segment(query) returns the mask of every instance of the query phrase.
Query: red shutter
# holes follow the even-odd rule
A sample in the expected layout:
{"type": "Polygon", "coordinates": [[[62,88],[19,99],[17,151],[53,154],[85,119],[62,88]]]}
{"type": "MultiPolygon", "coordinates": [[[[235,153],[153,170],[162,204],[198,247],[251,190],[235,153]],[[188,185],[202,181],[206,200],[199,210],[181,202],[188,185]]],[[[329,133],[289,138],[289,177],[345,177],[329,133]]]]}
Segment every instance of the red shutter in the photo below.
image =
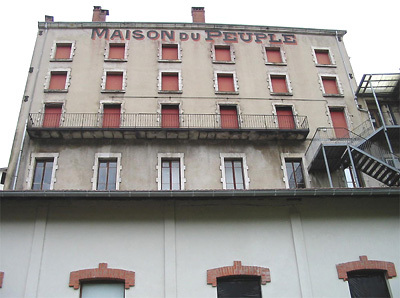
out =
{"type": "Polygon", "coordinates": [[[119,105],[105,105],[103,108],[103,128],[116,128],[120,127],[120,120],[121,106],[119,105]]]}
{"type": "Polygon", "coordinates": [[[336,78],[330,78],[324,77],[326,78],[322,78],[325,94],[339,94],[338,88],[336,80],[336,78]]]}
{"type": "Polygon", "coordinates": [[[272,89],[274,93],[288,93],[288,90],[286,82],[286,77],[284,76],[273,76],[272,78],[271,76],[272,89]]]}
{"type": "Polygon", "coordinates": [[[229,47],[215,47],[215,61],[232,61],[230,49],[229,47]]]}
{"type": "Polygon", "coordinates": [[[65,44],[67,45],[61,44],[57,44],[56,49],[56,53],[54,58],[57,59],[70,59],[71,55],[71,44],[65,44]]]}
{"type": "Polygon", "coordinates": [[[163,73],[162,76],[162,90],[165,91],[179,91],[179,77],[177,73],[163,73]]]}
{"type": "Polygon", "coordinates": [[[49,89],[54,90],[63,90],[67,88],[65,86],[66,84],[67,73],[51,73],[50,83],[49,85],[49,89]]]}
{"type": "Polygon", "coordinates": [[[316,50],[315,52],[317,60],[317,64],[326,65],[330,65],[331,63],[330,57],[329,55],[329,51],[320,50],[316,50]]]}
{"type": "Polygon", "coordinates": [[[62,110],[62,106],[51,105],[47,106],[46,104],[45,108],[45,112],[43,120],[43,127],[58,127],[60,126],[60,122],[62,110]]]}
{"type": "Polygon", "coordinates": [[[179,106],[170,105],[164,105],[166,106],[162,106],[162,127],[165,128],[179,128],[179,106]]]}
{"type": "Polygon", "coordinates": [[[235,88],[233,79],[233,75],[226,75],[218,74],[217,78],[218,82],[218,91],[221,92],[235,92],[235,88]]]}
{"type": "Polygon", "coordinates": [[[239,128],[237,110],[235,106],[220,106],[221,126],[221,128],[228,129],[237,129],[239,128]]]}
{"type": "Polygon", "coordinates": [[[278,120],[279,128],[282,129],[293,129],[296,127],[295,126],[292,109],[289,107],[280,107],[276,109],[278,120]]]}
{"type": "Polygon", "coordinates": [[[122,90],[123,76],[123,74],[121,73],[107,73],[106,78],[106,90],[122,90]]]}
{"type": "Polygon", "coordinates": [[[267,60],[268,62],[273,63],[283,63],[281,54],[280,49],[271,48],[267,48],[266,50],[267,60]]]}
{"type": "Polygon", "coordinates": [[[330,109],[330,113],[334,130],[335,132],[336,138],[349,138],[349,134],[346,120],[344,111],[343,110],[335,109],[330,109]]]}
{"type": "Polygon", "coordinates": [[[178,60],[178,47],[175,45],[163,45],[162,48],[162,59],[165,60],[178,60]]]}
{"type": "Polygon", "coordinates": [[[125,44],[110,44],[108,58],[111,59],[124,59],[125,57],[125,44]]]}

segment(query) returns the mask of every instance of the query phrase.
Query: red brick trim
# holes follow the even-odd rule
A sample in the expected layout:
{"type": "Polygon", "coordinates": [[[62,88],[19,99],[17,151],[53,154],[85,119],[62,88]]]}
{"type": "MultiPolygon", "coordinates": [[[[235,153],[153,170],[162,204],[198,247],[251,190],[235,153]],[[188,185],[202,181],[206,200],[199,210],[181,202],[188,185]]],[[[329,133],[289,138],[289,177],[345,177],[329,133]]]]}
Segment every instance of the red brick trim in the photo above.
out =
{"type": "Polygon", "coordinates": [[[217,278],[221,277],[230,276],[244,275],[257,276],[261,276],[261,284],[265,285],[267,282],[271,282],[270,272],[269,268],[260,267],[254,266],[242,266],[241,261],[234,261],[234,265],[207,270],[207,284],[211,284],[213,287],[217,286],[217,278]]]}
{"type": "Polygon", "coordinates": [[[4,273],[5,272],[0,272],[0,287],[1,289],[3,285],[4,273]]]}
{"type": "Polygon", "coordinates": [[[345,281],[349,279],[347,273],[351,271],[368,269],[375,270],[383,270],[387,271],[387,277],[390,278],[397,276],[395,268],[394,263],[390,262],[372,260],[368,260],[367,256],[360,256],[360,261],[355,261],[351,262],[343,263],[336,265],[337,270],[339,279],[343,279],[345,281]]]}
{"type": "Polygon", "coordinates": [[[70,272],[70,277],[69,286],[75,289],[79,289],[81,281],[104,280],[117,280],[124,281],[125,285],[125,289],[129,289],[131,287],[135,285],[135,272],[131,271],[128,271],[120,269],[113,269],[107,268],[109,264],[105,263],[100,263],[99,268],[89,269],[85,269],[77,271],[70,272]]]}

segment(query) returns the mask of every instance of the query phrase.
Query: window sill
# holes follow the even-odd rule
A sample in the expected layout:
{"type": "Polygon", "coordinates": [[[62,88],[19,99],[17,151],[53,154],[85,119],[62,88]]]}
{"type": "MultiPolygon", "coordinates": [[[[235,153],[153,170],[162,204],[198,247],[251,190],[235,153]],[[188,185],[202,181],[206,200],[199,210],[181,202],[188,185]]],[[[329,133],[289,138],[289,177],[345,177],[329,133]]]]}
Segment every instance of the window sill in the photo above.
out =
{"type": "Polygon", "coordinates": [[[235,64],[235,61],[217,61],[213,60],[212,63],[215,64],[235,64]]]}
{"type": "Polygon", "coordinates": [[[336,68],[336,65],[332,64],[316,64],[317,67],[321,67],[332,68],[336,68]]]}
{"type": "Polygon", "coordinates": [[[67,93],[68,91],[68,89],[45,89],[44,92],[47,93],[67,93]]]}
{"type": "Polygon", "coordinates": [[[101,93],[125,93],[125,90],[102,90],[101,93]]]}
{"type": "Polygon", "coordinates": [[[293,94],[288,92],[288,93],[271,92],[271,95],[278,96],[293,96],[293,94]]]}
{"type": "Polygon", "coordinates": [[[104,59],[105,62],[127,62],[127,59],[110,59],[106,58],[108,59],[104,59]]]}
{"type": "Polygon", "coordinates": [[[158,93],[161,94],[182,94],[182,90],[159,90],[158,93]]]}
{"type": "Polygon", "coordinates": [[[342,98],[345,96],[342,94],[323,94],[324,97],[333,97],[342,98]]]}
{"type": "Polygon", "coordinates": [[[64,59],[56,59],[52,58],[54,59],[50,59],[50,62],[72,62],[72,58],[64,59]]]}
{"type": "Polygon", "coordinates": [[[266,65],[277,66],[287,66],[287,63],[283,62],[279,63],[267,62],[265,62],[266,65]]]}
{"type": "Polygon", "coordinates": [[[237,95],[240,93],[236,91],[216,91],[215,94],[222,95],[237,95]]]}
{"type": "Polygon", "coordinates": [[[159,59],[158,62],[163,63],[180,63],[183,61],[181,60],[171,60],[159,59]]]}

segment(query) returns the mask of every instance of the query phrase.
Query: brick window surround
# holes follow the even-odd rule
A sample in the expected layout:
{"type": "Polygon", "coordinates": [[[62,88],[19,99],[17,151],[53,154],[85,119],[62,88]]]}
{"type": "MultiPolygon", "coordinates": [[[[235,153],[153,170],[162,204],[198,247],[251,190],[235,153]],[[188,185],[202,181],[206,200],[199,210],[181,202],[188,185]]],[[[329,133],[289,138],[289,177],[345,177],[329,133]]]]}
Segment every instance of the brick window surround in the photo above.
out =
{"type": "Polygon", "coordinates": [[[127,271],[122,269],[114,269],[108,268],[108,263],[100,263],[99,268],[89,269],[85,269],[71,272],[70,275],[69,286],[72,287],[76,290],[80,288],[80,283],[86,281],[97,281],[95,280],[104,281],[110,280],[115,281],[123,281],[125,284],[125,289],[129,289],[131,287],[135,285],[135,272],[131,271],[127,271]]]}
{"type": "Polygon", "coordinates": [[[4,273],[5,272],[0,272],[0,287],[1,289],[3,285],[4,273]]]}
{"type": "Polygon", "coordinates": [[[254,266],[242,266],[241,261],[234,261],[234,265],[232,266],[221,267],[213,269],[207,270],[207,283],[215,287],[217,286],[217,278],[221,277],[232,276],[244,275],[249,276],[259,276],[261,279],[261,284],[264,285],[268,282],[271,282],[270,272],[269,268],[260,267],[254,266]]]}
{"type": "Polygon", "coordinates": [[[348,272],[359,270],[382,270],[387,271],[387,278],[391,278],[397,276],[394,264],[395,263],[382,261],[372,260],[368,260],[367,256],[360,256],[360,261],[354,261],[340,264],[336,265],[337,270],[338,274],[338,278],[347,281],[348,279],[348,272]]]}

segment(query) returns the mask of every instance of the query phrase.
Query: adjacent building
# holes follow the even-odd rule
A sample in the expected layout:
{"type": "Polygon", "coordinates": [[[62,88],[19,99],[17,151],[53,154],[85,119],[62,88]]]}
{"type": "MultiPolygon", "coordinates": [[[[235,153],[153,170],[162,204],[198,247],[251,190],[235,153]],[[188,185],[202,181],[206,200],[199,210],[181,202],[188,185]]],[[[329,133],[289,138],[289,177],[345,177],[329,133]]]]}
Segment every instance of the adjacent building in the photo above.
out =
{"type": "Polygon", "coordinates": [[[372,74],[364,76],[358,87],[342,40],[346,31],[264,26],[210,24],[205,22],[205,10],[201,7],[192,7],[193,23],[105,22],[109,11],[95,5],[92,22],[57,22],[50,16],[38,24],[38,33],[5,182],[5,189],[1,194],[1,235],[0,296],[5,297],[360,297],[371,295],[400,296],[400,283],[396,271],[400,266],[399,189],[400,182],[399,147],[399,74],[372,74]]]}

